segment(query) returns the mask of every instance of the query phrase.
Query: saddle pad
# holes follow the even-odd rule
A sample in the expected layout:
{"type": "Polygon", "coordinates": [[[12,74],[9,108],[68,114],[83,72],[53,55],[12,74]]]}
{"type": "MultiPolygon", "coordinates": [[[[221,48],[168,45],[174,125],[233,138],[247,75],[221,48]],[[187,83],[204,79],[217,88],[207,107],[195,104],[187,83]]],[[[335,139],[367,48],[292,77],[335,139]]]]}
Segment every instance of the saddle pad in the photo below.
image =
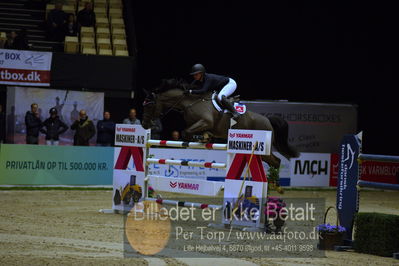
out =
{"type": "MultiPolygon", "coordinates": [[[[220,112],[224,111],[225,114],[226,112],[227,114],[228,110],[223,110],[223,108],[218,104],[216,100],[217,94],[218,93],[213,93],[212,96],[212,102],[215,109],[220,112]]],[[[235,102],[234,104],[234,108],[236,109],[239,114],[244,114],[246,111],[246,105],[241,103],[235,102]]]]}

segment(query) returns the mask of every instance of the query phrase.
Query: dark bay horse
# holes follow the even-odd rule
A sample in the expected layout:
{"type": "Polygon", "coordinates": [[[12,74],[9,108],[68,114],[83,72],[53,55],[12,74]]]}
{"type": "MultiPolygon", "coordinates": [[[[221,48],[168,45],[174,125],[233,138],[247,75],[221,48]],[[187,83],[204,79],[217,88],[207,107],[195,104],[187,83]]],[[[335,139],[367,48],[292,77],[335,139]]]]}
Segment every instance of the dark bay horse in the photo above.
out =
{"type": "MultiPolygon", "coordinates": [[[[217,111],[214,107],[211,100],[211,93],[200,95],[187,95],[184,93],[191,85],[175,79],[163,80],[162,85],[151,93],[147,93],[146,99],[144,103],[144,111],[142,125],[146,129],[151,127],[154,119],[159,118],[164,113],[172,109],[182,111],[187,127],[182,134],[187,141],[194,135],[204,135],[207,140],[209,137],[227,139],[228,130],[230,127],[231,114],[217,111]]],[[[236,124],[230,128],[237,129],[262,130],[267,130],[272,131],[272,146],[287,159],[298,157],[299,155],[295,148],[288,144],[288,125],[286,121],[281,118],[276,116],[270,117],[266,117],[254,112],[248,111],[240,116],[236,124]]],[[[268,163],[269,165],[279,169],[280,163],[280,159],[273,154],[265,156],[262,156],[262,160],[268,163]]]]}

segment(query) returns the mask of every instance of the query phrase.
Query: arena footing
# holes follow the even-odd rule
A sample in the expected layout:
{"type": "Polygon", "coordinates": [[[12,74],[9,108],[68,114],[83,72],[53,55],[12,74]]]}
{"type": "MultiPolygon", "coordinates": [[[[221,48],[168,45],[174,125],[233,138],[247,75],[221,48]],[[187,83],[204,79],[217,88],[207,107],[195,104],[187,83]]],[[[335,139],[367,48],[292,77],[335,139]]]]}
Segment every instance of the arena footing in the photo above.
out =
{"type": "Polygon", "coordinates": [[[125,214],[129,213],[129,211],[125,211],[110,209],[101,209],[100,208],[99,213],[110,214],[125,214]]]}

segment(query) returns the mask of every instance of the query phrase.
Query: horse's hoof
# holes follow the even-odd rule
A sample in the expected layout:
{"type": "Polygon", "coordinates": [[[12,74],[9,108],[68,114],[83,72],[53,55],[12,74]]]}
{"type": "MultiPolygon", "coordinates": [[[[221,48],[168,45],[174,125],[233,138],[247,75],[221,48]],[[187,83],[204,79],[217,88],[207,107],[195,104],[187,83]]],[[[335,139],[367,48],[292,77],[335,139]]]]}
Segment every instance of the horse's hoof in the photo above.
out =
{"type": "Polygon", "coordinates": [[[200,141],[204,139],[204,136],[202,135],[195,135],[191,138],[195,141],[200,141]]]}
{"type": "Polygon", "coordinates": [[[203,136],[203,142],[210,142],[212,138],[212,135],[208,133],[204,133],[203,136]]]}

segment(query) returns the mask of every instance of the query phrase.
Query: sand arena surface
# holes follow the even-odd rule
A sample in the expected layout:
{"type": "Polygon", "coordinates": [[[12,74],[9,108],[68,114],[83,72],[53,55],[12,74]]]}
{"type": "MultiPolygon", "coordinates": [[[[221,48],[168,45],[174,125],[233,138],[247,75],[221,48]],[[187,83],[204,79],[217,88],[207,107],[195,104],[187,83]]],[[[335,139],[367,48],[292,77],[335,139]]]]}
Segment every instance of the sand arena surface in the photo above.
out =
{"type": "MultiPolygon", "coordinates": [[[[112,191],[16,191],[0,191],[0,265],[7,265],[142,265],[247,265],[399,265],[399,260],[351,252],[340,252],[326,251],[326,258],[236,258],[204,259],[163,257],[159,258],[144,257],[138,254],[132,258],[123,258],[123,249],[124,220],[122,215],[98,213],[99,209],[111,208],[112,191]]],[[[399,214],[399,192],[361,191],[360,211],[370,212],[375,211],[394,214],[399,214]]],[[[308,198],[321,197],[326,199],[326,205],[335,205],[335,191],[287,191],[282,197],[293,197],[308,198]]],[[[334,223],[332,214],[330,222],[334,223]]]]}

